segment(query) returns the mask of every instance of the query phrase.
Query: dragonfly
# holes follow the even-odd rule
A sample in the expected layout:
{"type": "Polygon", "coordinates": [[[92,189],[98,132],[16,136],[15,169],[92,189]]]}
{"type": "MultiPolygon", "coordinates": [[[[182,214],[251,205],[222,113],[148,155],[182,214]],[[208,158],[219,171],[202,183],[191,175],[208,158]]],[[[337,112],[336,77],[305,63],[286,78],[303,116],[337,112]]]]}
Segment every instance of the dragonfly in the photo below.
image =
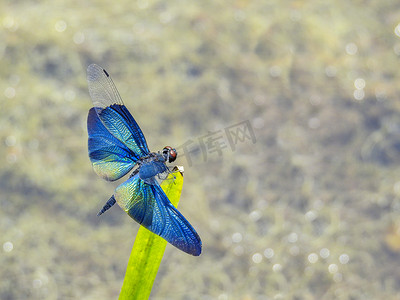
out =
{"type": "Polygon", "coordinates": [[[94,106],[89,110],[87,121],[88,137],[88,152],[94,171],[102,178],[108,181],[116,181],[132,171],[128,179],[117,187],[112,195],[97,215],[101,215],[116,203],[134,220],[152,232],[158,235],[177,248],[189,254],[196,256],[200,255],[202,248],[202,243],[200,237],[192,226],[185,218],[171,203],[159,184],[171,171],[166,164],[174,161],[177,157],[177,151],[169,146],[164,147],[162,151],[156,152],[150,152],[144,134],[135,120],[124,104],[116,87],[107,71],[96,64],[90,64],[87,70],[87,78],[90,95],[94,106]]]}

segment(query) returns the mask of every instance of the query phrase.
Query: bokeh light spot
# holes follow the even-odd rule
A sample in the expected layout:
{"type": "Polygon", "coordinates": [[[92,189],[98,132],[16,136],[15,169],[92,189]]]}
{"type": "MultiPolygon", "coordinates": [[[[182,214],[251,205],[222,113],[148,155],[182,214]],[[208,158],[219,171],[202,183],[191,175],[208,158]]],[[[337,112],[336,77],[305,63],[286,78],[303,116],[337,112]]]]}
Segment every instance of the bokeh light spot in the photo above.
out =
{"type": "Polygon", "coordinates": [[[325,68],[325,72],[326,76],[331,77],[335,77],[337,73],[337,68],[333,66],[328,66],[325,68]]]}
{"type": "Polygon", "coordinates": [[[308,255],[308,261],[311,263],[316,263],[318,260],[318,255],[316,253],[312,253],[308,255]]]}
{"type": "Polygon", "coordinates": [[[400,55],[400,44],[396,43],[398,44],[396,44],[393,46],[393,50],[396,55],[400,55]]]}
{"type": "Polygon", "coordinates": [[[293,243],[297,242],[298,238],[298,237],[297,233],[292,232],[292,233],[289,234],[288,238],[288,242],[293,243]]]}
{"type": "Polygon", "coordinates": [[[249,218],[253,221],[255,222],[259,220],[261,217],[261,212],[257,210],[252,211],[249,215],[249,218]]]}
{"type": "Polygon", "coordinates": [[[5,97],[9,98],[10,99],[15,97],[16,93],[15,89],[12,87],[7,87],[4,92],[5,97]]]}
{"type": "Polygon", "coordinates": [[[362,78],[358,78],[354,81],[354,85],[356,89],[360,90],[364,88],[365,88],[366,84],[365,80],[362,78]]]}
{"type": "Polygon", "coordinates": [[[354,43],[348,43],[345,48],[347,54],[351,55],[355,55],[358,51],[358,48],[356,44],[354,43]]]}
{"type": "Polygon", "coordinates": [[[317,215],[315,211],[311,210],[309,211],[305,214],[305,218],[306,220],[311,222],[315,220],[317,217],[317,215]]]}
{"type": "Polygon", "coordinates": [[[8,136],[7,136],[5,140],[5,142],[6,146],[11,147],[15,146],[17,141],[16,137],[12,135],[8,136]]]}
{"type": "Polygon", "coordinates": [[[325,248],[322,248],[320,251],[320,257],[325,259],[329,257],[330,253],[329,249],[325,248]]]}
{"type": "Polygon", "coordinates": [[[341,264],[347,264],[349,261],[349,257],[348,255],[344,253],[345,254],[341,254],[339,257],[339,260],[341,264]]]}
{"type": "Polygon", "coordinates": [[[262,255],[259,253],[255,253],[254,255],[253,253],[252,259],[254,263],[258,263],[257,264],[262,262],[262,255]]]}
{"type": "Polygon", "coordinates": [[[65,31],[67,27],[67,23],[63,20],[60,20],[55,23],[55,30],[60,33],[65,31]]]}
{"type": "Polygon", "coordinates": [[[398,24],[397,25],[394,29],[395,36],[396,34],[399,38],[400,37],[400,23],[398,24]]]}
{"type": "Polygon", "coordinates": [[[328,267],[328,269],[329,273],[333,274],[337,272],[338,272],[338,266],[335,264],[330,264],[328,267]]]}
{"type": "Polygon", "coordinates": [[[238,243],[242,241],[243,238],[241,233],[237,232],[233,234],[232,235],[232,240],[234,243],[238,243]]]}
{"type": "Polygon", "coordinates": [[[73,40],[75,44],[81,44],[85,41],[85,37],[84,33],[80,32],[76,32],[73,37],[73,40]]]}
{"type": "Polygon", "coordinates": [[[13,249],[13,244],[10,242],[8,241],[3,244],[3,248],[4,252],[11,252],[13,249]]]}
{"type": "Polygon", "coordinates": [[[358,100],[359,101],[363,100],[365,96],[365,94],[364,90],[361,89],[361,90],[358,89],[354,91],[353,95],[354,99],[358,100]]]}
{"type": "Polygon", "coordinates": [[[272,270],[275,272],[278,272],[282,270],[282,265],[280,264],[275,264],[272,266],[272,270]]]}
{"type": "Polygon", "coordinates": [[[32,284],[34,288],[38,288],[42,287],[43,283],[42,280],[38,279],[34,279],[32,283],[32,284]]]}
{"type": "Polygon", "coordinates": [[[264,256],[269,259],[273,257],[274,255],[274,250],[272,248],[268,248],[264,250],[264,256]]]}
{"type": "Polygon", "coordinates": [[[270,76],[275,78],[280,76],[282,72],[281,67],[277,66],[272,66],[269,70],[270,76]]]}
{"type": "Polygon", "coordinates": [[[375,91],[375,96],[377,100],[377,101],[381,102],[386,100],[387,98],[385,90],[378,88],[376,88],[375,91]]]}

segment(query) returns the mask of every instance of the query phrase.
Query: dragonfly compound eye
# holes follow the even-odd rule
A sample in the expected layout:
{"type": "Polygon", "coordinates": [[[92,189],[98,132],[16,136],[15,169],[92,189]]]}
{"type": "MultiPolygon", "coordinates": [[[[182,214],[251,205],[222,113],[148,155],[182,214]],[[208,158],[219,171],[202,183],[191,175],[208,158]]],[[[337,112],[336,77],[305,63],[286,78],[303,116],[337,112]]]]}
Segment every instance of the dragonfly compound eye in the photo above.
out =
{"type": "Polygon", "coordinates": [[[177,151],[173,148],[169,146],[165,146],[163,150],[163,153],[166,158],[168,161],[170,163],[176,160],[177,156],[177,151]]]}

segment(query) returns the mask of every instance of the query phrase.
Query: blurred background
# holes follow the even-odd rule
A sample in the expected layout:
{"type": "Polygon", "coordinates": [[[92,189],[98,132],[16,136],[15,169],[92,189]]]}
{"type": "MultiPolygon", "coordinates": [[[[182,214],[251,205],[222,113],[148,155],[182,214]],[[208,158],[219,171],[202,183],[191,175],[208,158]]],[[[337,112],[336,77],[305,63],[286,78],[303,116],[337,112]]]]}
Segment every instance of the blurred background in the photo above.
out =
{"type": "Polygon", "coordinates": [[[195,228],[203,240],[203,254],[194,258],[168,245],[150,299],[230,299],[251,300],[274,299],[400,299],[400,103],[399,99],[400,7],[398,1],[335,1],[330,4],[319,1],[233,1],[225,4],[215,1],[144,0],[124,1],[4,1],[0,3],[0,266],[0,299],[117,299],[122,284],[130,252],[139,226],[117,206],[100,217],[95,216],[118,184],[105,182],[93,172],[87,153],[86,117],[91,104],[86,81],[86,67],[93,62],[99,64],[111,74],[126,105],[142,128],[152,152],[171,144],[181,150],[177,162],[185,167],[185,182],[179,209],[195,228]]]}

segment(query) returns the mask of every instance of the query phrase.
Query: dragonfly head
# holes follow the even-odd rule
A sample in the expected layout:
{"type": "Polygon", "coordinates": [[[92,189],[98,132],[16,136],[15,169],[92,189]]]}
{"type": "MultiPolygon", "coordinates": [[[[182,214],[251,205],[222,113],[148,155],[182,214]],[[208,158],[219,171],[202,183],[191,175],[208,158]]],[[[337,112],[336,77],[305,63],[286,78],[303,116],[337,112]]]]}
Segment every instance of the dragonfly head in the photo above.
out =
{"type": "Polygon", "coordinates": [[[173,148],[169,146],[165,146],[163,149],[162,153],[166,161],[168,161],[170,163],[176,160],[177,156],[177,151],[173,148]]]}

